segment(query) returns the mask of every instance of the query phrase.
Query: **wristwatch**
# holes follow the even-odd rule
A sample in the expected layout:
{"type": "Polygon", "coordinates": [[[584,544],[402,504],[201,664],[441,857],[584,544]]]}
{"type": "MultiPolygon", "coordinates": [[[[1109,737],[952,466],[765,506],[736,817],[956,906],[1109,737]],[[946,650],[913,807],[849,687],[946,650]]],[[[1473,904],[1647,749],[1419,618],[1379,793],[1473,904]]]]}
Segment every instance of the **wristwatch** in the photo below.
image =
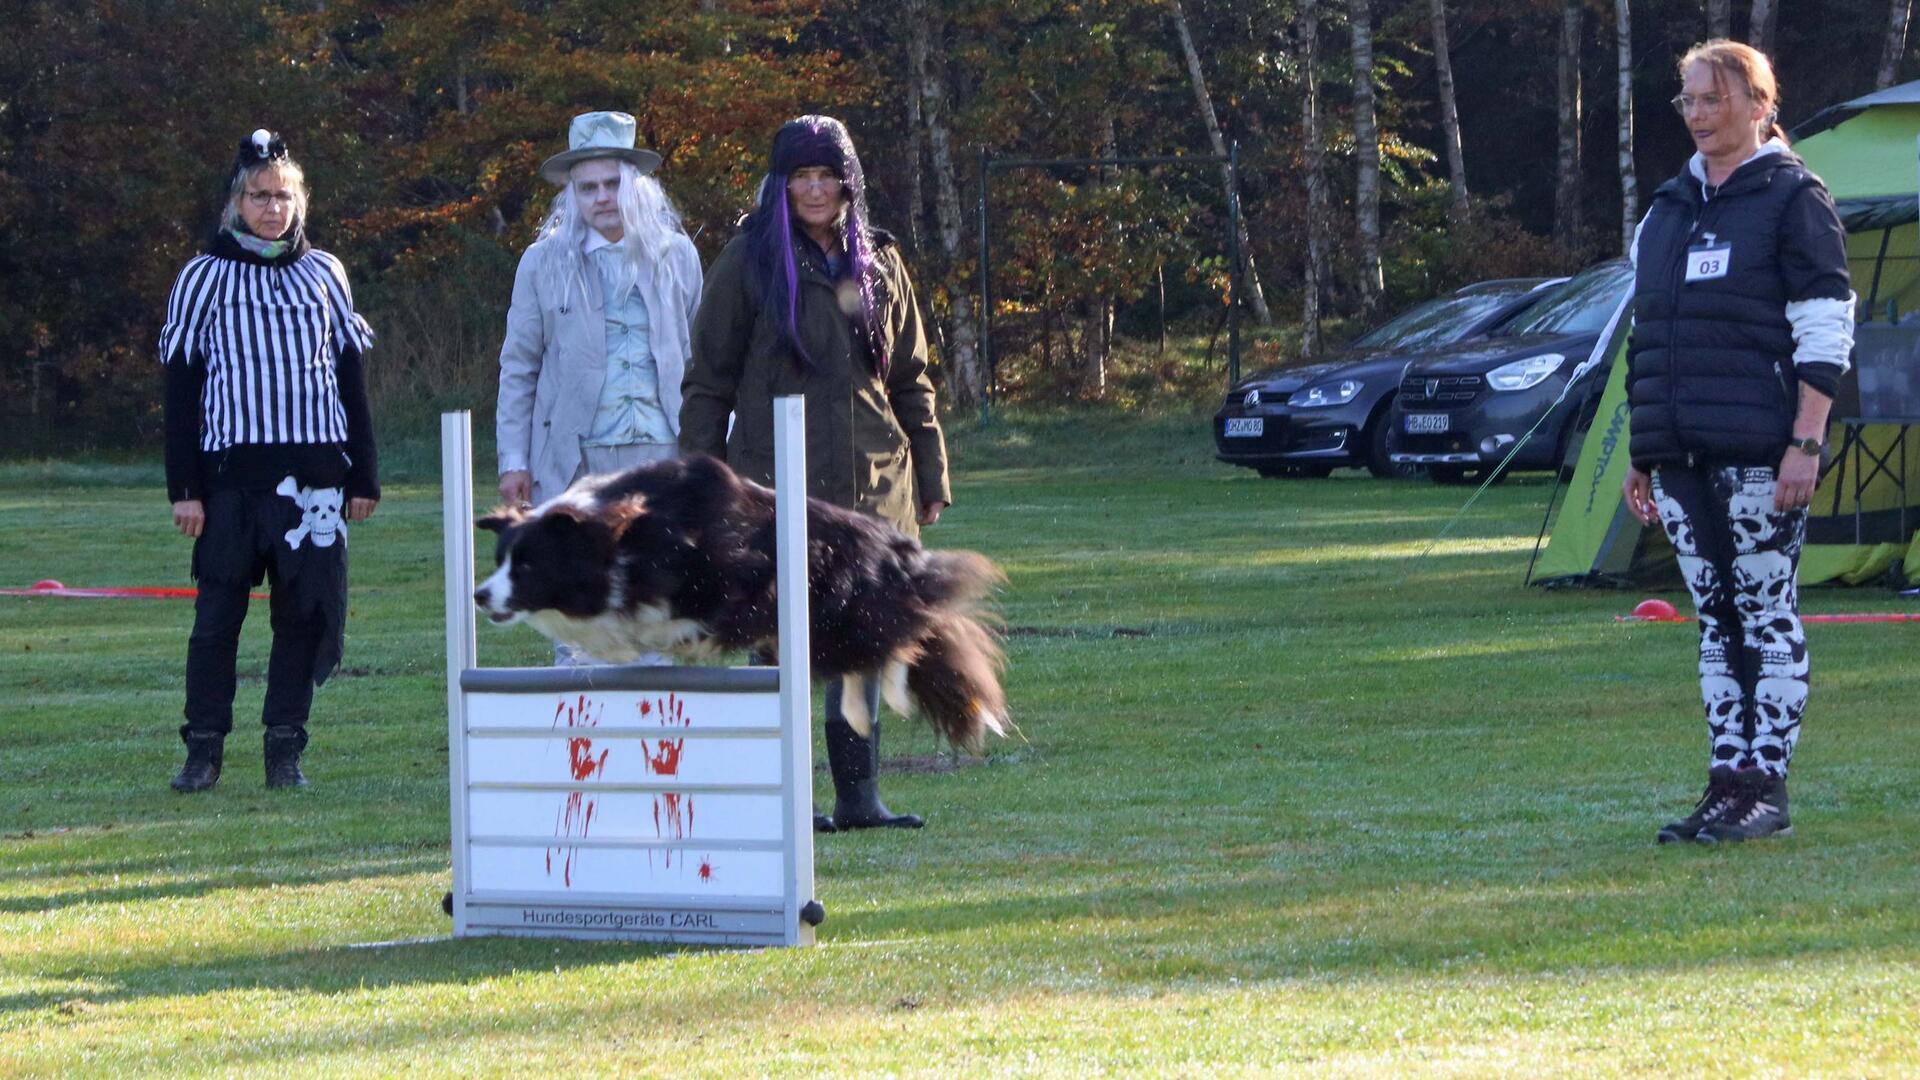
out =
{"type": "Polygon", "coordinates": [[[1822,458],[1827,448],[1826,444],[1817,437],[1808,437],[1803,439],[1795,440],[1790,445],[1811,457],[1818,459],[1822,458]]]}

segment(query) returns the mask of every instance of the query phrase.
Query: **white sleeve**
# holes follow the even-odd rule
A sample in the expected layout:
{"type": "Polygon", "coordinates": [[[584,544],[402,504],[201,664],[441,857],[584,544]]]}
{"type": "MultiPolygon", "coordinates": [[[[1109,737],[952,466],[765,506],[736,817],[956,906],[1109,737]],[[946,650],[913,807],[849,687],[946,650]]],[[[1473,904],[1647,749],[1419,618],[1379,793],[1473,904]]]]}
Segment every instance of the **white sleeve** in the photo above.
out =
{"type": "Polygon", "coordinates": [[[499,388],[496,411],[496,443],[500,473],[529,470],[536,391],[546,349],[542,314],[535,275],[540,264],[540,252],[529,248],[517,269],[500,356],[499,388]]]}
{"type": "Polygon", "coordinates": [[[1638,246],[1640,237],[1651,214],[1651,207],[1636,226],[1629,248],[1628,255],[1631,264],[1637,269],[1638,246]]]}
{"type": "Polygon", "coordinates": [[[1847,299],[1821,298],[1786,303],[1785,311],[1796,343],[1794,358],[1796,366],[1817,363],[1835,365],[1842,373],[1848,369],[1853,345],[1854,315],[1858,295],[1850,293],[1847,299]]]}

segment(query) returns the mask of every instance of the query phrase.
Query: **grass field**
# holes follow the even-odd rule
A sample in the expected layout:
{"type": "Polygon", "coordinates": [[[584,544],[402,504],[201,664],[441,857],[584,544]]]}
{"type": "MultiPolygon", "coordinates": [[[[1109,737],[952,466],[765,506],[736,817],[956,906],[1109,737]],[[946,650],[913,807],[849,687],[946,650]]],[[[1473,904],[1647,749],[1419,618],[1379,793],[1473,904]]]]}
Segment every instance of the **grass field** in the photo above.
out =
{"type": "MultiPolygon", "coordinates": [[[[0,599],[0,1073],[735,1075],[749,1074],[1912,1075],[1920,1066],[1920,739],[1920,625],[1813,625],[1814,696],[1794,775],[1795,838],[1727,850],[1655,848],[1653,830],[1697,795],[1704,754],[1689,627],[1615,623],[1640,595],[1538,592],[1520,585],[1547,484],[1527,477],[1493,490],[1431,551],[1465,491],[1341,474],[1327,481],[1269,482],[1212,462],[1200,418],[1033,417],[954,433],[957,503],[929,539],[988,552],[1008,570],[1009,687],[1022,733],[971,767],[887,777],[888,802],[929,816],[925,831],[820,838],[816,890],[831,912],[814,950],[764,952],[500,940],[352,946],[445,934],[439,899],[449,882],[438,492],[423,444],[393,454],[398,474],[374,522],[356,529],[347,666],[317,697],[308,792],[264,792],[254,730],[265,664],[264,611],[242,643],[239,728],[220,787],[199,797],[173,795],[187,603],[0,599]]],[[[187,544],[173,534],[154,468],[22,464],[0,467],[0,584],[185,584],[187,544]]],[[[531,631],[480,630],[484,663],[536,663],[546,650],[531,631]]],[[[1898,610],[1884,590],[1812,590],[1806,611],[1898,610]]],[[[930,754],[930,736],[894,721],[889,754],[930,754]]]]}

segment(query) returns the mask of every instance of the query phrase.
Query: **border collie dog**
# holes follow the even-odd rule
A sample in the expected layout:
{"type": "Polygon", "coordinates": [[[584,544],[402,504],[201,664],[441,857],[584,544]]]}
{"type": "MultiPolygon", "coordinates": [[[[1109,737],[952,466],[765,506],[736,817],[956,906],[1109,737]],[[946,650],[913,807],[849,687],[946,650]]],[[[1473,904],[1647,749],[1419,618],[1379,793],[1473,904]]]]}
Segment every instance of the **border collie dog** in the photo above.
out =
{"type": "MultiPolygon", "coordinates": [[[[549,638],[611,662],[629,662],[650,651],[692,662],[711,662],[718,654],[772,648],[777,638],[774,494],[708,456],[655,463],[613,476],[587,478],[530,512],[503,507],[477,523],[498,534],[495,571],[475,590],[475,601],[495,625],[524,621],[549,638]]],[[[1007,712],[999,675],[1005,660],[981,606],[1003,575],[988,558],[968,551],[929,551],[881,520],[810,498],[807,505],[812,674],[843,679],[842,708],[850,725],[864,736],[872,730],[864,708],[866,682],[878,678],[888,705],[905,717],[921,713],[953,745],[976,749],[987,732],[1005,735],[1007,712]]]]}

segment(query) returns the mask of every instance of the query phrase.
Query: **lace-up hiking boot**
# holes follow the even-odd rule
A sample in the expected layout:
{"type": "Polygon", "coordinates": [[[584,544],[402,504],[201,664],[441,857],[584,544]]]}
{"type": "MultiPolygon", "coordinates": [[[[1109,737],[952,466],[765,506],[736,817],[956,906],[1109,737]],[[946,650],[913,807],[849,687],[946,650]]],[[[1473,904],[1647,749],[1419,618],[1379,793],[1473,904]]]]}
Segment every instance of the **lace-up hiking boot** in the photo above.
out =
{"type": "Polygon", "coordinates": [[[1740,771],[1735,778],[1736,800],[1702,829],[1696,838],[1701,843],[1731,843],[1774,836],[1790,835],[1792,830],[1789,817],[1786,777],[1755,768],[1740,771]]]}
{"type": "Polygon", "coordinates": [[[1734,801],[1733,779],[1736,772],[1730,767],[1722,765],[1710,769],[1707,786],[1692,811],[1683,819],[1665,824],[1657,834],[1657,842],[1663,844],[1695,840],[1703,828],[1718,818],[1734,801]]]}

